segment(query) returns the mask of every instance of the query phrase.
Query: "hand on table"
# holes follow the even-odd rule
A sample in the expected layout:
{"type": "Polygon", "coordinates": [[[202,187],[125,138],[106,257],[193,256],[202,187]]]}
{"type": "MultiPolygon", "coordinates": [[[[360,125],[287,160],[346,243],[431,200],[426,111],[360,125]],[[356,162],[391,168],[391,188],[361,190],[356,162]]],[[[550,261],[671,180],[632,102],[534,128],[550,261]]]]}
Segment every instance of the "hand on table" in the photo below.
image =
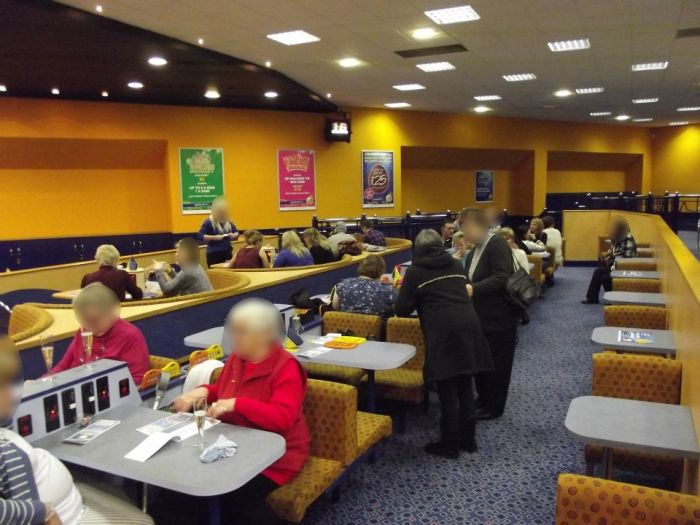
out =
{"type": "Polygon", "coordinates": [[[218,400],[211,404],[207,412],[207,416],[215,419],[219,419],[225,414],[234,411],[236,399],[234,397],[229,399],[224,399],[218,400]]]}
{"type": "Polygon", "coordinates": [[[177,412],[187,412],[191,410],[194,403],[197,399],[206,398],[209,392],[203,387],[198,387],[185,394],[178,396],[173,400],[172,407],[177,412]]]}

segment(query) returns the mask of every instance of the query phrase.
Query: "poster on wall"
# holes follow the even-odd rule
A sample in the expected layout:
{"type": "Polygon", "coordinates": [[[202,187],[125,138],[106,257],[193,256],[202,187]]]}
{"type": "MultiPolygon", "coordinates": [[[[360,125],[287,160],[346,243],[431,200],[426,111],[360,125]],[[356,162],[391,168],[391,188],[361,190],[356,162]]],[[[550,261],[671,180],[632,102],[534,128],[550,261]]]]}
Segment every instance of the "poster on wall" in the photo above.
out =
{"type": "Polygon", "coordinates": [[[475,201],[484,203],[489,202],[493,202],[494,198],[494,171],[477,170],[475,173],[475,201]]]}
{"type": "Polygon", "coordinates": [[[181,210],[183,214],[202,214],[209,213],[210,205],[214,198],[224,194],[223,167],[223,148],[180,148],[179,152],[180,168],[181,200],[181,210]]]}
{"type": "Polygon", "coordinates": [[[362,151],[362,181],[363,208],[388,207],[394,207],[394,151],[379,151],[369,150],[367,151],[362,151]]]}
{"type": "Polygon", "coordinates": [[[278,151],[277,159],[278,167],[279,211],[312,210],[316,209],[315,153],[311,150],[300,150],[287,149],[278,151]]]}

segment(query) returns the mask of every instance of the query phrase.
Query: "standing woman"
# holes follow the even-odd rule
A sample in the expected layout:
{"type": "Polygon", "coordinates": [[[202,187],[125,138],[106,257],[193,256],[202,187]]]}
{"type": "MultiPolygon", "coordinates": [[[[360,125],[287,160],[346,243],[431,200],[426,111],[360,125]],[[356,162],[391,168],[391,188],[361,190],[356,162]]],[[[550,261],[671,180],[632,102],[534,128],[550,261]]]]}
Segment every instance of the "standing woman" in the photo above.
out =
{"type": "Polygon", "coordinates": [[[465,261],[465,268],[468,280],[467,291],[472,300],[483,331],[489,344],[494,365],[494,371],[481,373],[476,377],[476,385],[479,398],[477,413],[477,419],[493,419],[501,416],[505,409],[514,357],[518,317],[507,298],[506,286],[508,278],[514,271],[512,250],[505,240],[489,231],[489,223],[482,209],[474,207],[467,207],[460,213],[458,221],[466,239],[475,245],[465,261]]]}
{"type": "Polygon", "coordinates": [[[416,238],[412,264],[406,271],[396,306],[396,313],[401,316],[409,316],[416,308],[425,339],[426,353],[424,369],[425,382],[436,381],[441,407],[441,440],[424,446],[427,453],[454,459],[458,457],[460,449],[473,454],[477,449],[475,434],[476,429],[475,406],[472,389],[472,376],[493,369],[487,341],[482,332],[477,315],[466,291],[466,278],[461,263],[446,252],[440,234],[430,228],[420,232],[416,238]]]}
{"type": "Polygon", "coordinates": [[[229,261],[232,257],[233,253],[231,242],[238,238],[239,234],[234,223],[230,220],[230,216],[228,202],[225,196],[218,196],[212,201],[210,215],[203,223],[199,231],[199,236],[207,245],[206,257],[208,266],[229,261]]]}

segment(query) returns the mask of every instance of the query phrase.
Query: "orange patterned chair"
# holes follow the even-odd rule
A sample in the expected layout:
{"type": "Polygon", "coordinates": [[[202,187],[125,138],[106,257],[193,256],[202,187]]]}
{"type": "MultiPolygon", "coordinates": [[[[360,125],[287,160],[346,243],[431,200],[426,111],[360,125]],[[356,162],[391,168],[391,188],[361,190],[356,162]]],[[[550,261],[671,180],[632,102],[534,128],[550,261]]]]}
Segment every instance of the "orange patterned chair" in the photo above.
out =
{"type": "Polygon", "coordinates": [[[661,285],[660,280],[654,279],[621,278],[623,279],[614,278],[616,279],[612,279],[612,287],[613,291],[639,292],[648,293],[660,293],[661,289],[661,285]]]}
{"type": "Polygon", "coordinates": [[[18,304],[12,308],[9,321],[8,332],[9,337],[15,342],[22,341],[40,333],[49,327],[53,322],[53,316],[43,308],[29,304],[18,304]]]}
{"type": "MultiPolygon", "coordinates": [[[[679,405],[682,374],[682,362],[653,356],[604,352],[592,355],[593,362],[592,395],[679,405]]],[[[677,482],[682,478],[683,460],[674,457],[620,449],[609,450],[616,466],[664,476],[677,482]]],[[[602,461],[602,447],[586,444],[585,453],[588,474],[592,473],[593,466],[602,461]]]]}
{"type": "Polygon", "coordinates": [[[604,310],[605,326],[612,326],[636,328],[666,330],[668,327],[668,313],[665,307],[654,307],[635,305],[605,305],[604,310]]]}
{"type": "Polygon", "coordinates": [[[558,480],[555,525],[562,525],[696,525],[700,524],[700,498],[694,496],[574,474],[560,474],[558,480]]]}
{"type": "Polygon", "coordinates": [[[615,269],[620,270],[647,271],[657,271],[657,263],[653,260],[646,261],[642,260],[627,261],[623,258],[617,260],[615,264],[615,269]]]}
{"type": "MultiPolygon", "coordinates": [[[[340,333],[350,330],[357,336],[380,340],[382,331],[382,319],[378,316],[331,311],[323,314],[323,333],[340,333]]],[[[365,371],[358,368],[345,367],[312,363],[305,363],[304,365],[310,377],[354,385],[358,385],[361,380],[365,375],[365,371]]]]}

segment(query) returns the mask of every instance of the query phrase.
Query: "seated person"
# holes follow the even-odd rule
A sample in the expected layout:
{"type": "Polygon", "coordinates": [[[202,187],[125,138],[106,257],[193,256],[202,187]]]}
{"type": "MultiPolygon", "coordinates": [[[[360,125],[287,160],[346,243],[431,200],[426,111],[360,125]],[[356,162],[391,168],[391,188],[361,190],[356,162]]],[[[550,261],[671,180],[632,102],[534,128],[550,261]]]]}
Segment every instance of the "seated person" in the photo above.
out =
{"type": "Polygon", "coordinates": [[[275,489],[291,481],[302,469],[309,454],[310,438],[303,411],[307,375],[297,360],[281,346],[284,332],[279,312],[275,306],[261,299],[245,299],[237,304],[228,315],[225,328],[231,341],[236,342],[216,384],[203,385],[175,399],[172,406],[178,411],[190,411],[196,399],[207,398],[209,405],[209,416],[231,424],[280,434],[286,440],[286,451],[282,457],[244,486],[231,493],[222,495],[222,515],[234,516],[237,524],[260,524],[277,523],[276,517],[266,502],[266,497],[275,489]]]}
{"type": "Polygon", "coordinates": [[[323,264],[337,261],[338,259],[335,255],[327,238],[325,238],[316,228],[307,228],[303,233],[303,239],[304,243],[309,250],[313,258],[315,264],[323,264]]]}
{"type": "Polygon", "coordinates": [[[529,274],[529,262],[527,258],[527,254],[521,249],[517,245],[514,231],[508,227],[501,227],[498,232],[498,233],[509,245],[513,253],[513,257],[519,267],[523,269],[529,274]]]}
{"type": "Polygon", "coordinates": [[[464,268],[466,259],[469,253],[473,247],[473,245],[467,241],[464,235],[460,230],[453,235],[452,240],[453,247],[450,251],[451,255],[461,263],[464,268]]]}
{"type": "Polygon", "coordinates": [[[527,255],[538,252],[547,252],[546,245],[530,240],[530,228],[526,225],[519,225],[516,229],[516,243],[520,249],[522,249],[527,255]]]}
{"type": "Polygon", "coordinates": [[[542,219],[544,226],[543,234],[544,233],[547,239],[546,244],[547,248],[553,249],[555,253],[555,263],[558,267],[563,265],[563,242],[561,233],[555,226],[555,219],[551,216],[546,216],[542,219]]]}
{"type": "Polygon", "coordinates": [[[126,362],[137,386],[140,384],[144,374],[150,368],[149,355],[145,339],[138,328],[120,318],[121,306],[115,294],[107,287],[99,283],[95,283],[81,290],[72,303],[76,318],[81,327],[76,331],[75,335],[62,359],[49,373],[53,374],[79,366],[86,362],[82,338],[82,332],[91,332],[93,336],[92,359],[111,359],[126,362]]]}
{"type": "Polygon", "coordinates": [[[374,315],[386,315],[393,311],[396,295],[391,285],[381,283],[380,280],[385,271],[385,263],[382,257],[371,254],[360,262],[357,272],[359,277],[348,278],[338,283],[332,293],[331,302],[334,310],[353,313],[358,313],[374,315]]]}
{"type": "Polygon", "coordinates": [[[95,272],[87,274],[83,277],[81,284],[81,289],[93,283],[99,282],[113,290],[121,302],[126,301],[125,294],[128,292],[135,301],[143,298],[143,291],[137,286],[129,273],[116,267],[119,261],[120,255],[117,249],[112,245],[102,245],[97,248],[95,258],[100,268],[95,272]]]}
{"type": "Polygon", "coordinates": [[[601,256],[598,267],[593,274],[587,292],[586,299],[581,302],[584,304],[599,304],[599,295],[601,284],[606,292],[612,290],[612,281],[610,274],[615,264],[618,259],[637,257],[637,247],[636,242],[630,231],[629,225],[626,219],[621,216],[613,216],[608,225],[608,235],[612,243],[611,247],[605,255],[601,256]]]}
{"type": "Polygon", "coordinates": [[[440,231],[441,236],[445,249],[449,249],[453,247],[453,237],[455,230],[454,222],[447,217],[443,222],[441,226],[440,231]]]}
{"type": "Polygon", "coordinates": [[[347,227],[346,223],[342,221],[338,221],[335,226],[333,234],[328,239],[334,254],[339,257],[347,253],[351,255],[359,255],[362,249],[358,246],[356,238],[352,235],[347,233],[347,227]]]}
{"type": "MultiPolygon", "coordinates": [[[[104,524],[127,523],[135,525],[153,525],[153,520],[126,500],[101,491],[91,486],[76,486],[70,473],[60,461],[44,449],[35,448],[9,428],[0,428],[0,477],[3,481],[0,490],[0,523],[10,525],[29,525],[40,524],[57,525],[104,524]]],[[[3,425],[12,421],[13,416],[21,397],[21,387],[23,380],[21,360],[15,345],[7,336],[0,336],[0,420],[3,425]]]]}
{"type": "Polygon", "coordinates": [[[383,233],[374,227],[373,223],[370,219],[364,218],[360,221],[360,227],[364,235],[364,244],[367,245],[381,247],[386,247],[386,241],[383,233]]]}
{"type": "Polygon", "coordinates": [[[546,247],[547,241],[547,235],[544,231],[544,223],[542,219],[536,217],[531,219],[530,225],[529,232],[527,239],[538,244],[546,247]]]}
{"type": "Polygon", "coordinates": [[[229,268],[239,269],[246,268],[270,268],[270,263],[267,254],[262,248],[263,239],[263,235],[259,232],[255,230],[246,230],[243,235],[246,244],[236,252],[229,263],[229,268]]]}
{"type": "Polygon", "coordinates": [[[308,266],[314,264],[314,260],[309,250],[305,247],[296,231],[292,230],[288,230],[282,236],[282,249],[276,257],[273,264],[274,268],[287,267],[308,266]]]}
{"type": "Polygon", "coordinates": [[[180,240],[175,253],[175,260],[182,270],[176,274],[170,273],[164,262],[156,262],[147,269],[147,273],[154,272],[163,295],[167,297],[193,294],[214,290],[206,273],[200,263],[199,247],[195,239],[188,237],[180,240]]]}

